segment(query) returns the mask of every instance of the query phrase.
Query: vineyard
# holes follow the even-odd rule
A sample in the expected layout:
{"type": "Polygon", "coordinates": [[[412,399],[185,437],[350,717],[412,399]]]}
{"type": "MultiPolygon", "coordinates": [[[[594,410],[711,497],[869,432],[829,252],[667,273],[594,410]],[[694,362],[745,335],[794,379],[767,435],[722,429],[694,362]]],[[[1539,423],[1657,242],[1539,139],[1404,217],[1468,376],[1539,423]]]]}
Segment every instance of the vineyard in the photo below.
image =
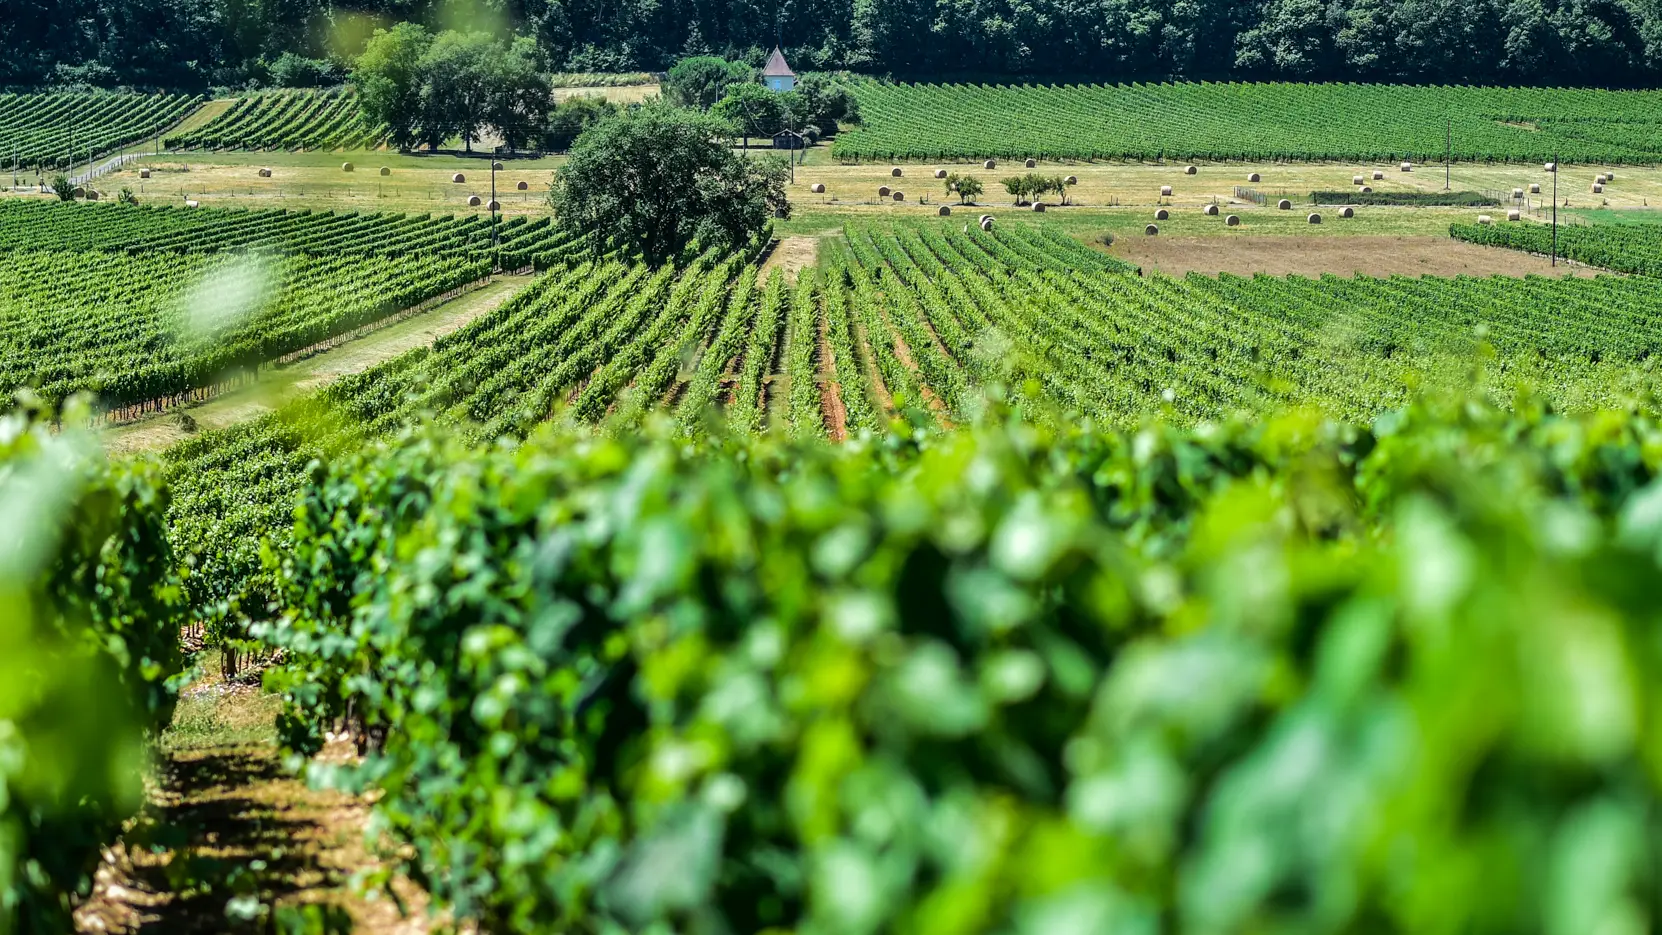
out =
{"type": "MultiPolygon", "coordinates": [[[[119,252],[131,254],[216,252],[252,248],[294,253],[392,257],[421,254],[484,257],[491,253],[492,227],[489,215],[418,215],[270,209],[260,210],[11,202],[0,202],[0,252],[49,250],[119,252]]],[[[554,264],[578,249],[545,218],[512,217],[498,222],[496,230],[504,269],[554,264]]]]}
{"type": "Polygon", "coordinates": [[[15,254],[0,269],[0,398],[28,386],[53,409],[75,392],[91,391],[102,408],[115,409],[181,395],[362,326],[486,276],[490,264],[467,256],[325,257],[234,254],[146,255],[35,252],[15,254]]]}
{"type": "MultiPolygon", "coordinates": [[[[1645,225],[1596,224],[1592,225],[1571,224],[1558,226],[1556,246],[1557,255],[1585,264],[1615,271],[1662,277],[1662,228],[1645,225]]],[[[1549,225],[1530,223],[1509,223],[1504,225],[1451,224],[1451,236],[1463,241],[1542,254],[1554,251],[1553,231],[1549,225]]]]}
{"type": "Polygon", "coordinates": [[[227,111],[191,133],[169,136],[163,142],[168,149],[309,150],[367,150],[382,146],[385,135],[381,128],[369,125],[359,109],[356,94],[350,91],[331,90],[323,91],[277,91],[252,94],[239,98],[227,111]]]}
{"type": "Polygon", "coordinates": [[[150,95],[118,93],[36,93],[32,94],[0,94],[0,165],[8,169],[26,168],[63,169],[155,135],[182,120],[202,103],[200,97],[178,94],[150,95]]]}
{"type": "Polygon", "coordinates": [[[1583,421],[1526,410],[1514,418],[1476,404],[1402,411],[1373,430],[1326,424],[1302,414],[1205,431],[1044,430],[997,410],[984,426],[929,440],[835,447],[768,440],[689,447],[682,438],[546,430],[519,448],[476,449],[428,437],[338,460],[306,483],[292,538],[268,564],[283,615],[254,629],[287,660],[265,677],[285,697],[285,743],[309,755],[343,719],[360,719],[377,767],[359,775],[411,873],[441,904],[497,933],[572,931],[1033,932],[1330,931],[1538,931],[1542,915],[1633,911],[1660,880],[1641,843],[1661,796],[1646,764],[1662,750],[1641,727],[1658,713],[1650,595],[1659,586],[1655,423],[1620,413],[1583,421]],[[1558,889],[1565,847],[1600,854],[1598,890],[1558,889]],[[1451,866],[1476,885],[1441,888],[1451,866]]]}
{"type": "MultiPolygon", "coordinates": [[[[1147,275],[1046,223],[849,222],[792,278],[751,252],[703,254],[660,267],[580,249],[543,220],[504,223],[503,249],[544,273],[458,330],[231,429],[199,433],[150,462],[107,467],[75,450],[81,388],[109,407],[178,395],[466,286],[493,268],[485,218],[0,203],[0,393],[33,386],[0,421],[0,517],[36,516],[16,503],[73,504],[26,564],[0,543],[0,602],[23,593],[32,623],[0,634],[2,687],[16,658],[33,682],[0,699],[0,720],[53,705],[101,779],[53,799],[16,756],[0,758],[0,835],[54,861],[49,872],[15,873],[0,846],[0,931],[55,931],[137,797],[139,770],[107,764],[166,718],[182,620],[214,647],[256,650],[285,752],[307,757],[349,734],[367,768],[330,758],[311,778],[368,795],[395,865],[465,929],[505,933],[644,931],[1070,933],[1182,931],[1515,933],[1601,930],[1599,919],[1639,920],[1662,875],[1642,845],[1662,796],[1646,765],[1662,760],[1650,605],[1662,578],[1654,366],[1662,353],[1662,280],[1644,276],[1506,279],[1147,275]],[[1591,848],[1599,886],[1577,886],[1557,855],[1591,848]],[[51,627],[74,633],[77,665],[57,665],[51,627]],[[27,425],[36,406],[62,434],[27,425]]],[[[1647,229],[1603,231],[1608,267],[1646,273],[1647,229]]],[[[1455,237],[1532,236],[1540,225],[1454,227],[1455,237]]]]}
{"type": "Polygon", "coordinates": [[[995,384],[1034,421],[1134,426],[1148,418],[1190,425],[1291,408],[1362,423],[1427,391],[1463,392],[1472,385],[1501,402],[1530,387],[1565,409],[1620,407],[1646,397],[1662,335],[1662,284],[1638,279],[1413,279],[1135,276],[1118,262],[1042,226],[1006,225],[989,234],[931,224],[852,225],[794,285],[729,258],[655,269],[614,259],[557,268],[493,313],[435,344],[331,386],[319,399],[222,435],[205,436],[170,452],[177,540],[199,562],[194,586],[204,599],[233,602],[259,577],[259,532],[283,529],[309,460],[335,456],[421,420],[442,423],[451,434],[483,445],[500,436],[524,437],[548,420],[593,424],[626,436],[663,419],[682,437],[735,434],[841,440],[885,433],[899,419],[933,430],[975,422],[995,384]]]}
{"type": "Polygon", "coordinates": [[[1314,160],[1356,161],[1441,160],[1451,132],[1454,160],[1469,161],[1655,164],[1662,161],[1662,92],[1552,89],[1212,83],[1142,84],[1111,86],[1019,87],[960,85],[892,85],[867,82],[856,85],[863,126],[838,137],[833,152],[841,161],[1012,158],[1160,160],[1177,158],[1225,161],[1314,160]]]}

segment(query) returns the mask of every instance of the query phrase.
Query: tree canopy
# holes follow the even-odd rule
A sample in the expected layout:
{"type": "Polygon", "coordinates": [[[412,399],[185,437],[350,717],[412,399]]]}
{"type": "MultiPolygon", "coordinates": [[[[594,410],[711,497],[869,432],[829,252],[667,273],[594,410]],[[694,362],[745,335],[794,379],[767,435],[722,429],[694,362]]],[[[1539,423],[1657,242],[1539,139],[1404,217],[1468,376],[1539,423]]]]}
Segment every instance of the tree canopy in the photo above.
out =
{"type": "Polygon", "coordinates": [[[558,170],[550,197],[559,223],[574,235],[639,254],[649,262],[664,262],[692,249],[734,249],[750,243],[767,229],[773,218],[788,216],[790,208],[784,187],[787,171],[782,162],[770,157],[752,159],[736,154],[717,139],[725,129],[716,117],[660,103],[622,111],[602,120],[583,133],[571,149],[569,161],[558,170]]]}
{"type": "Polygon", "coordinates": [[[460,137],[468,151],[486,128],[494,129],[511,151],[541,142],[553,103],[550,82],[539,66],[534,42],[525,36],[504,43],[485,33],[442,32],[435,36],[417,24],[403,23],[389,30],[376,30],[352,72],[367,117],[388,126],[389,139],[402,150],[421,142],[436,150],[447,138],[460,137]]]}
{"type": "MultiPolygon", "coordinates": [[[[798,72],[844,69],[916,80],[1048,79],[1072,82],[1162,79],[1265,79],[1628,86],[1662,84],[1662,0],[1086,0],[797,0],[785,5],[755,0],[491,0],[488,16],[467,18],[505,45],[514,34],[530,37],[544,69],[578,71],[662,70],[693,56],[668,83],[675,102],[707,108],[763,63],[777,36],[798,72]]],[[[459,20],[452,0],[9,0],[0,4],[0,85],[32,85],[51,81],[197,88],[329,79],[330,68],[281,63],[284,53],[337,65],[354,57],[369,34],[362,24],[410,20],[435,31],[459,20]]]]}

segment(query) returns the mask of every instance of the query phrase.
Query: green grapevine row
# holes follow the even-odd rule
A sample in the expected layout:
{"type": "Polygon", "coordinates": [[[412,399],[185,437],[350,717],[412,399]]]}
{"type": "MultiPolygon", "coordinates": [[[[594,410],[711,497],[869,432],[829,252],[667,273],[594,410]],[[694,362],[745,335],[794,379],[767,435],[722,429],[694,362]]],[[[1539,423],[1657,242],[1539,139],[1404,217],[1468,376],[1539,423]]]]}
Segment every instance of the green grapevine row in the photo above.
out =
{"type": "Polygon", "coordinates": [[[448,910],[490,932],[954,932],[958,933],[1377,932],[1550,933],[1609,918],[1644,929],[1662,874],[1648,847],[1662,800],[1659,678],[1654,595],[1662,585],[1662,427],[1634,414],[1560,417],[1525,398],[1514,415],[1459,397],[1392,413],[1369,428],[1322,422],[1304,411],[1192,433],[1153,423],[1128,434],[1076,426],[1049,430],[996,409],[975,427],[945,436],[834,446],[766,439],[690,444],[677,435],[545,430],[522,445],[469,448],[435,432],[341,458],[306,484],[290,542],[269,556],[277,614],[255,632],[286,655],[266,684],[283,692],[286,743],[306,755],[343,719],[361,730],[372,759],[358,774],[411,874],[448,910]]]}
{"type": "Polygon", "coordinates": [[[272,91],[248,95],[238,99],[229,109],[192,132],[167,137],[163,142],[168,149],[336,150],[361,150],[377,148],[384,143],[385,131],[369,124],[360,109],[354,91],[329,90],[325,91],[272,91]]]}
{"type": "Polygon", "coordinates": [[[1442,160],[1452,130],[1453,158],[1462,161],[1657,163],[1662,160],[1662,92],[1332,84],[1181,83],[1051,87],[954,85],[889,85],[863,81],[855,86],[864,124],[838,137],[833,153],[842,160],[1017,158],[1088,159],[1328,160],[1353,161],[1442,160]]]}
{"type": "MultiPolygon", "coordinates": [[[[1662,227],[1654,228],[1647,225],[1588,225],[1572,224],[1558,226],[1556,244],[1557,255],[1592,266],[1622,272],[1662,277],[1662,227]]],[[[1519,222],[1497,225],[1451,224],[1451,235],[1458,240],[1545,255],[1555,250],[1552,227],[1544,224],[1519,222]]]]}
{"type": "Polygon", "coordinates": [[[49,170],[65,168],[151,136],[182,120],[203,102],[200,97],[178,94],[152,95],[98,92],[94,93],[56,93],[0,94],[0,166],[44,167],[49,170]]]}
{"type": "Polygon", "coordinates": [[[186,393],[375,321],[487,275],[489,264],[471,257],[271,257],[245,254],[153,255],[42,253],[18,253],[0,268],[0,399],[28,386],[54,408],[75,391],[93,391],[103,408],[114,409],[186,393]]]}
{"type": "Polygon", "coordinates": [[[165,523],[167,501],[154,466],[145,464],[104,465],[91,438],[55,434],[20,410],[0,417],[0,515],[5,517],[5,542],[0,551],[0,743],[0,933],[73,932],[69,909],[88,894],[104,850],[143,803],[144,742],[172,716],[173,695],[166,682],[183,668],[177,637],[186,615],[165,523]]]}
{"type": "MultiPolygon", "coordinates": [[[[491,219],[484,215],[417,215],[270,209],[255,210],[14,201],[0,203],[0,251],[122,251],[133,254],[214,252],[252,248],[297,253],[403,256],[418,254],[486,256],[492,241],[491,219]]],[[[504,268],[515,269],[532,265],[533,257],[556,257],[576,247],[549,219],[516,216],[499,221],[496,232],[504,268]]]]}

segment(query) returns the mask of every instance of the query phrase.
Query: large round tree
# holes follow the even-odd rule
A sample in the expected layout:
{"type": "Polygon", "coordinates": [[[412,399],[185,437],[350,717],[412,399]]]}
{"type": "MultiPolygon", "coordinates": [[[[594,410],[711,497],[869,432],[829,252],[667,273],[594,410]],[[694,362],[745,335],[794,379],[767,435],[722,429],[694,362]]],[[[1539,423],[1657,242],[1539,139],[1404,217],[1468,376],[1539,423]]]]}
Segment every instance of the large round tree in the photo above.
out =
{"type": "Polygon", "coordinates": [[[628,110],[603,120],[584,132],[570,151],[569,161],[558,171],[551,196],[559,223],[573,234],[636,253],[651,263],[671,259],[695,243],[701,248],[735,249],[753,241],[774,217],[788,217],[790,206],[784,188],[788,171],[782,161],[771,156],[754,159],[735,154],[722,140],[731,129],[719,120],[691,110],[656,104],[628,110]]]}

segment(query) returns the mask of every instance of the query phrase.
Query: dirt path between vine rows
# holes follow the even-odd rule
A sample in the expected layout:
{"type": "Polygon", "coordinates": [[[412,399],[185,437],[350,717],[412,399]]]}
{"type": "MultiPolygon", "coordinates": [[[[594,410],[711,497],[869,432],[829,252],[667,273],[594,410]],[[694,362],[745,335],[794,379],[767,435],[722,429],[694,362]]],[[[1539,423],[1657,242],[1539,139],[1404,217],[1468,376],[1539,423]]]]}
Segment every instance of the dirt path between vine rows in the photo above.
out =
{"type": "MultiPolygon", "coordinates": [[[[391,896],[357,887],[354,877],[383,870],[384,864],[367,843],[370,798],[336,791],[317,791],[284,769],[276,743],[274,719],[279,699],[259,691],[257,671],[230,682],[214,674],[184,689],[172,723],[159,740],[145,808],[106,855],[95,876],[92,896],[75,911],[76,932],[130,935],[217,933],[262,935],[273,930],[274,916],[298,911],[348,917],[356,935],[422,935],[445,927],[426,916],[426,894],[407,880],[394,875],[391,896]]],[[[355,755],[349,742],[336,742],[320,758],[345,764],[355,755]]]]}
{"type": "Polygon", "coordinates": [[[188,416],[197,431],[221,429],[257,419],[289,401],[419,347],[426,346],[499,307],[531,280],[530,276],[502,275],[485,285],[430,310],[286,366],[262,371],[259,381],[193,406],[173,410],[144,420],[107,429],[100,434],[106,451],[114,456],[160,450],[190,437],[193,433],[180,416],[188,416]]]}

